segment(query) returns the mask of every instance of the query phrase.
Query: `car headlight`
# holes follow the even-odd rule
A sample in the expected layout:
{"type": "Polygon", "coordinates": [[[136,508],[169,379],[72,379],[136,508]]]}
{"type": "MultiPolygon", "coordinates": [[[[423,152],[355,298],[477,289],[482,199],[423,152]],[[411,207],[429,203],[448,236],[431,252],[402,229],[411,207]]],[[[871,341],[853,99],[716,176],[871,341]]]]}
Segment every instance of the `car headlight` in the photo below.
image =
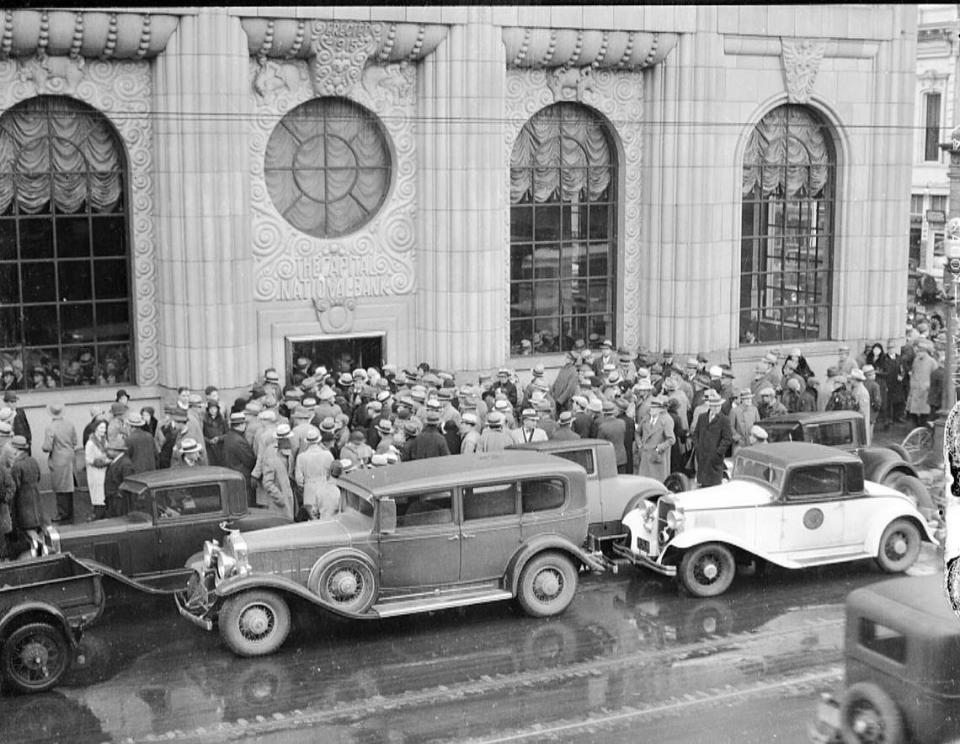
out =
{"type": "Polygon", "coordinates": [[[221,552],[217,565],[217,574],[219,579],[225,579],[232,575],[237,565],[236,559],[226,554],[221,552]]]}
{"type": "Polygon", "coordinates": [[[668,511],[666,518],[667,527],[675,532],[679,532],[683,529],[685,518],[683,511],[679,509],[668,511]]]}
{"type": "Polygon", "coordinates": [[[202,567],[204,571],[210,570],[217,556],[221,551],[218,543],[215,539],[211,541],[205,541],[203,549],[202,560],[202,567]]]}

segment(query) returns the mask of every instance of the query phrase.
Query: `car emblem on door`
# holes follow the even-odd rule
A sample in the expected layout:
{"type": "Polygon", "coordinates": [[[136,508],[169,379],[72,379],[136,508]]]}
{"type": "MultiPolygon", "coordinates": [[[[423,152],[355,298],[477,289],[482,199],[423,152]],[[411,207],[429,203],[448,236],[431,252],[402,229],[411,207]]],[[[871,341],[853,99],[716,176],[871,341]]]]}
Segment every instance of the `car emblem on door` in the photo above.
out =
{"type": "Polygon", "coordinates": [[[820,527],[823,523],[824,515],[821,509],[817,508],[811,508],[803,515],[803,523],[805,527],[811,530],[814,530],[820,527]]]}

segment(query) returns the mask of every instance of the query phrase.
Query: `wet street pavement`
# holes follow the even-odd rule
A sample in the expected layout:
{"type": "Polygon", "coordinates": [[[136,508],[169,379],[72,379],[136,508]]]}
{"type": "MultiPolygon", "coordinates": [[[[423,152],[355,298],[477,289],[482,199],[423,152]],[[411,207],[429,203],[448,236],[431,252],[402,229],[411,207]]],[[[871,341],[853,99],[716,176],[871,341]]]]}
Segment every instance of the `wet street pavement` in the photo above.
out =
{"type": "MultiPolygon", "coordinates": [[[[276,656],[240,660],[222,645],[217,634],[201,631],[177,616],[172,600],[126,595],[112,597],[102,620],[85,634],[81,658],[55,692],[31,696],[0,695],[0,742],[117,742],[138,741],[221,742],[507,742],[540,741],[803,742],[820,691],[836,691],[842,680],[843,600],[851,590],[886,578],[871,561],[795,572],[772,568],[763,576],[741,576],[720,599],[695,599],[681,593],[671,580],[625,567],[618,575],[584,575],[576,600],[563,616],[546,620],[530,619],[509,602],[358,625],[335,620],[310,610],[297,613],[295,632],[276,656]]],[[[938,572],[939,556],[930,549],[910,573],[938,572]]]]}

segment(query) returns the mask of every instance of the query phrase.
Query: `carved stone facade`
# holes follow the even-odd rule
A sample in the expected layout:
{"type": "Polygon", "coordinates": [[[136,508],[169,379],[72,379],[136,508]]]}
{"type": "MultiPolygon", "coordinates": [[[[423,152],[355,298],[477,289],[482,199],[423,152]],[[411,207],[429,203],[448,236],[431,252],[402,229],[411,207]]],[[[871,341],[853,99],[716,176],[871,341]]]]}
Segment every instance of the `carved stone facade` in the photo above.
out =
{"type": "Polygon", "coordinates": [[[413,124],[415,113],[415,67],[401,63],[368,66],[355,83],[352,73],[345,76],[343,67],[353,55],[346,55],[330,60],[329,68],[312,76],[305,60],[250,62],[251,90],[256,92],[256,115],[252,125],[250,144],[251,199],[253,226],[253,252],[256,271],[255,298],[259,301],[313,301],[319,313],[329,312],[324,322],[332,331],[349,332],[353,306],[370,298],[412,294],[415,290],[414,222],[416,209],[416,157],[413,124]],[[377,114],[392,147],[392,178],[389,193],[379,212],[362,229],[341,238],[323,239],[308,236],[292,227],[277,211],[268,194],[264,177],[264,159],[269,135],[285,114],[316,95],[314,84],[319,79],[333,85],[341,94],[377,114]]]}
{"type": "Polygon", "coordinates": [[[118,132],[126,148],[130,194],[129,222],[132,241],[131,269],[134,280],[136,379],[140,385],[156,385],[160,376],[157,344],[160,331],[157,298],[156,244],[153,215],[153,160],[151,106],[152,81],[149,62],[87,60],[64,57],[28,57],[0,61],[0,113],[23,100],[45,94],[70,96],[91,105],[106,116],[118,132]]]}
{"type": "MultiPolygon", "coordinates": [[[[624,229],[617,256],[618,274],[623,279],[623,291],[616,304],[616,327],[622,330],[622,344],[636,349],[640,342],[639,309],[640,278],[642,267],[640,237],[642,228],[640,206],[643,197],[642,176],[643,78],[638,72],[573,68],[537,69],[514,69],[507,70],[506,89],[506,123],[504,144],[508,163],[517,136],[529,119],[539,110],[558,101],[575,100],[599,111],[606,119],[622,150],[622,159],[619,165],[623,187],[618,200],[624,229]]],[[[509,284],[510,261],[508,253],[505,259],[505,282],[509,284]]],[[[504,235],[509,234],[509,207],[505,211],[506,229],[504,235]]],[[[505,193],[509,193],[509,171],[505,175],[505,193]]],[[[509,328],[509,306],[504,326],[509,328]]]]}
{"type": "Polygon", "coordinates": [[[817,75],[826,50],[826,42],[822,40],[806,39],[795,39],[783,38],[781,42],[785,81],[789,102],[803,104],[808,103],[815,84],[817,75]]]}

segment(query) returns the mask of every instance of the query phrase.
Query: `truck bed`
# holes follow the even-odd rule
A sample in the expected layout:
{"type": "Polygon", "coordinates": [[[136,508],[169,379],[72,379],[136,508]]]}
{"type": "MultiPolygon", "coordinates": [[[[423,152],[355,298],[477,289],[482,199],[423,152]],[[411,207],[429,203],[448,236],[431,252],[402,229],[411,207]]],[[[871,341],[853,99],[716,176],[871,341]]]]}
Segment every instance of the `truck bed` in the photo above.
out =
{"type": "Polygon", "coordinates": [[[101,575],[85,565],[70,554],[60,554],[28,560],[0,563],[0,618],[15,607],[34,602],[46,602],[59,608],[71,625],[85,625],[94,620],[100,614],[104,600],[101,584],[101,575]]]}

